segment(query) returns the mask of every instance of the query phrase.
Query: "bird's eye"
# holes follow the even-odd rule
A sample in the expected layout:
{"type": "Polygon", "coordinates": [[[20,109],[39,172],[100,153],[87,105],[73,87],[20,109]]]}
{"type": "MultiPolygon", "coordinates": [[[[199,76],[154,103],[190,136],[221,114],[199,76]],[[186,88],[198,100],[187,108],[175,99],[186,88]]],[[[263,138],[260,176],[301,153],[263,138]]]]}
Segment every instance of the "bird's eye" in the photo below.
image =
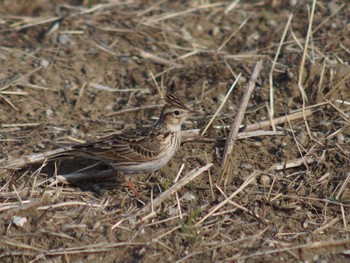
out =
{"type": "Polygon", "coordinates": [[[178,116],[179,114],[180,116],[180,112],[176,110],[175,112],[174,110],[174,114],[178,116]]]}

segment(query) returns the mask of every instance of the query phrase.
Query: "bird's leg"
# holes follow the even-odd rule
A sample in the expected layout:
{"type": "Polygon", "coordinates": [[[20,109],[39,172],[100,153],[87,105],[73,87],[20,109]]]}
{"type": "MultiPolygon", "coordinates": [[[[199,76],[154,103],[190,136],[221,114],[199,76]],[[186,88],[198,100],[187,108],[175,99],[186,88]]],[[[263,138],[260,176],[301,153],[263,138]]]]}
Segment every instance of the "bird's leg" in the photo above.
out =
{"type": "Polygon", "coordinates": [[[136,198],[140,198],[141,194],[137,191],[136,187],[130,178],[130,176],[126,176],[126,187],[127,185],[134,194],[135,194],[136,198]]]}

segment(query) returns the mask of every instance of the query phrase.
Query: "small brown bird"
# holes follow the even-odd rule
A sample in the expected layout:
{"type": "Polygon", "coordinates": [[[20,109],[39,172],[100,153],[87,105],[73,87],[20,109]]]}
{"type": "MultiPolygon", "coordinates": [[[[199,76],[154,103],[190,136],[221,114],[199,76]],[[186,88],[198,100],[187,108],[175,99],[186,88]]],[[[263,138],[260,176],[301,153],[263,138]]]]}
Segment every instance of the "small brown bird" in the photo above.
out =
{"type": "Polygon", "coordinates": [[[123,133],[107,137],[81,144],[72,146],[58,156],[81,156],[98,160],[106,163],[112,167],[115,171],[119,171],[128,174],[137,173],[152,172],[164,167],[174,155],[180,144],[181,136],[181,126],[186,119],[191,115],[190,111],[181,100],[174,95],[170,94],[165,97],[166,103],[162,110],[158,121],[152,127],[128,130],[123,133]]]}
{"type": "MultiPolygon", "coordinates": [[[[174,155],[180,144],[181,136],[181,127],[183,123],[192,113],[179,98],[174,95],[170,94],[165,97],[166,103],[161,112],[159,119],[152,127],[128,130],[120,134],[115,134],[96,140],[51,151],[50,152],[37,154],[6,162],[5,169],[16,169],[31,164],[59,158],[82,157],[94,159],[104,162],[111,166],[113,170],[127,174],[151,172],[155,171],[163,167],[174,155]]],[[[129,185],[136,194],[137,192],[130,180],[129,185]]]]}

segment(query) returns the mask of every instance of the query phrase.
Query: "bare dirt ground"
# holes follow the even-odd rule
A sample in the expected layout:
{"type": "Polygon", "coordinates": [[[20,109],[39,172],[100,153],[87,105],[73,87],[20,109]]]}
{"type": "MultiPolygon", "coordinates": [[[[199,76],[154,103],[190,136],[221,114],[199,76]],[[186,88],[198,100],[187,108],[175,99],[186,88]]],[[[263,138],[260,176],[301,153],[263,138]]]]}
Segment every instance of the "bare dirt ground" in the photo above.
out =
{"type": "MultiPolygon", "coordinates": [[[[349,28],[350,6],[347,1],[314,1],[288,1],[117,1],[47,0],[25,1],[2,0],[0,4],[0,213],[0,262],[7,262],[241,262],[279,262],[283,261],[344,262],[350,258],[350,159],[350,32],[349,28]],[[199,114],[184,124],[183,130],[203,130],[216,113],[215,119],[203,136],[184,143],[178,153],[166,167],[152,174],[132,176],[133,180],[141,195],[139,199],[125,186],[121,176],[104,179],[81,180],[70,184],[64,183],[59,175],[72,173],[95,162],[90,160],[65,160],[22,167],[18,170],[6,169],[7,161],[100,137],[130,127],[151,125],[155,120],[163,103],[160,96],[165,93],[175,93],[199,114]],[[225,139],[233,122],[255,65],[260,60],[263,65],[243,118],[241,132],[249,125],[268,121],[268,125],[255,130],[255,136],[237,140],[226,166],[222,166],[225,139]],[[152,202],[171,188],[183,164],[180,180],[192,171],[210,163],[214,165],[158,204],[152,202]],[[295,114],[297,118],[293,120],[288,117],[273,127],[270,120],[295,114]],[[238,83],[229,95],[228,90],[237,78],[238,83]],[[154,213],[143,208],[153,203],[154,213]],[[28,220],[22,224],[15,221],[16,217],[28,220]]],[[[94,173],[109,168],[102,165],[93,169],[94,173]]]]}

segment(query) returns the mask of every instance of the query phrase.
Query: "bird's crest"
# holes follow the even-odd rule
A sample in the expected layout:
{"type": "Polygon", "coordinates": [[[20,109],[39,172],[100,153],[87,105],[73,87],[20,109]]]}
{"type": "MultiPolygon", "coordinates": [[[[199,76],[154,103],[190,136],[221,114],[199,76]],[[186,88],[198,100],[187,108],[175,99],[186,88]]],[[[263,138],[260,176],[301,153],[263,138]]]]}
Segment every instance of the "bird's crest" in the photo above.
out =
{"type": "Polygon", "coordinates": [[[182,100],[180,99],[176,96],[172,94],[167,94],[165,98],[166,104],[166,106],[176,107],[179,108],[188,110],[188,109],[182,100]]]}

